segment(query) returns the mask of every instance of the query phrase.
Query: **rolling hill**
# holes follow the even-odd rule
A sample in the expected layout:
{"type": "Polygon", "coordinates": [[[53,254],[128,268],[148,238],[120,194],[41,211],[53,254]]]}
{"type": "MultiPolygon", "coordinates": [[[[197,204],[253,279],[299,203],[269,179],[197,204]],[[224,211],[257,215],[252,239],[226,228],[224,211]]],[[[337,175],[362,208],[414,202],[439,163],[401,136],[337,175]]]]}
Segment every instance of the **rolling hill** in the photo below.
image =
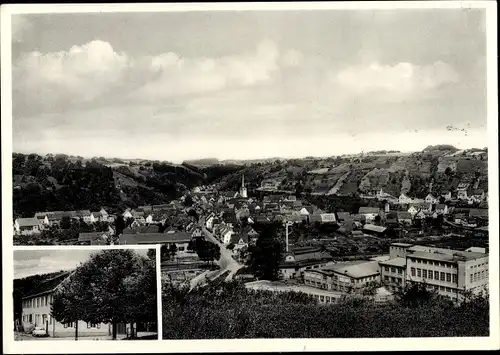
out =
{"type": "Polygon", "coordinates": [[[89,209],[97,210],[104,206],[114,210],[146,204],[159,204],[168,202],[182,195],[195,186],[215,184],[222,190],[238,191],[243,173],[250,193],[261,186],[262,180],[273,179],[280,182],[280,189],[324,195],[350,196],[371,193],[382,190],[396,197],[403,192],[415,197],[424,198],[429,191],[437,195],[445,190],[455,190],[461,182],[470,183],[474,188],[488,190],[488,152],[483,149],[457,150],[448,145],[426,147],[422,152],[404,153],[397,152],[343,156],[324,158],[292,159],[259,159],[251,161],[219,161],[215,159],[204,159],[177,164],[143,159],[126,160],[114,158],[101,158],[86,159],[61,155],[13,154],[12,161],[13,165],[14,211],[15,216],[30,217],[37,211],[89,209]]]}

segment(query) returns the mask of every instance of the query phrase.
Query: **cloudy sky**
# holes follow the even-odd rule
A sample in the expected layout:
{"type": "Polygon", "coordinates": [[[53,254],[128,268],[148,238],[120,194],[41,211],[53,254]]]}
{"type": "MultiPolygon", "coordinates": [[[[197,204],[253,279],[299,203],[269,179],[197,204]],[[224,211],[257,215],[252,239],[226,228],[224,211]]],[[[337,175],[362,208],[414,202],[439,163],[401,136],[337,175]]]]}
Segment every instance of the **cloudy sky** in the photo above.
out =
{"type": "MultiPolygon", "coordinates": [[[[63,270],[72,270],[82,263],[88,260],[91,254],[96,252],[98,250],[80,249],[75,249],[71,250],[14,250],[14,279],[23,278],[32,275],[56,272],[63,270]]],[[[147,249],[136,249],[135,252],[140,255],[147,255],[147,249]]]]}
{"type": "Polygon", "coordinates": [[[452,9],[408,10],[241,11],[235,12],[58,14],[13,16],[13,149],[20,152],[65,153],[87,156],[116,156],[126,158],[148,158],[174,161],[202,157],[232,158],[324,156],[379,149],[420,150],[429,144],[453,144],[461,148],[486,146],[486,48],[484,11],[452,9]]]}

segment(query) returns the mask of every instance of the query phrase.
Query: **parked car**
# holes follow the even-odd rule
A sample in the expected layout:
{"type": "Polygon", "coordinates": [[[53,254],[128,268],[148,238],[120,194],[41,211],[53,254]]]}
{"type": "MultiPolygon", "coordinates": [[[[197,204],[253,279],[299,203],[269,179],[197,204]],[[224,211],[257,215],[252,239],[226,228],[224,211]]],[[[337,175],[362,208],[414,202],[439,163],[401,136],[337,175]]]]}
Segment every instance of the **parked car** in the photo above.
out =
{"type": "Polygon", "coordinates": [[[46,329],[43,327],[35,327],[32,332],[32,336],[37,337],[44,337],[48,336],[46,329]]]}
{"type": "Polygon", "coordinates": [[[30,323],[23,323],[23,328],[25,333],[27,334],[31,334],[34,328],[34,324],[30,323]]]}

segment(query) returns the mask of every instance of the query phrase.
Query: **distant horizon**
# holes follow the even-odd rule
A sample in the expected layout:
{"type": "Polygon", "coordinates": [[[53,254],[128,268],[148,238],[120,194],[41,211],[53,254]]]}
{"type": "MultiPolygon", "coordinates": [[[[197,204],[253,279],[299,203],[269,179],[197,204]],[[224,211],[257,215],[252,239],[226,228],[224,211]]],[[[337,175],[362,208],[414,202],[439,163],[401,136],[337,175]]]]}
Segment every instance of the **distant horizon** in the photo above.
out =
{"type": "Polygon", "coordinates": [[[75,153],[59,152],[47,152],[25,151],[18,150],[13,152],[13,154],[23,154],[27,155],[32,154],[37,154],[41,156],[45,156],[49,154],[56,155],[65,155],[75,157],[79,156],[85,159],[90,159],[103,157],[108,160],[111,159],[117,159],[125,161],[138,160],[151,161],[170,162],[174,164],[181,164],[185,162],[200,160],[209,160],[214,159],[219,162],[230,161],[246,161],[263,160],[282,159],[287,160],[312,158],[325,159],[333,157],[366,154],[379,151],[396,151],[402,154],[409,154],[417,152],[421,152],[427,147],[433,145],[449,145],[455,147],[458,151],[474,149],[484,149],[488,146],[474,146],[462,147],[449,143],[440,143],[436,144],[427,144],[421,149],[410,150],[392,149],[377,149],[344,153],[320,155],[287,156],[271,156],[259,157],[237,158],[223,158],[212,156],[204,156],[189,158],[178,160],[150,158],[142,156],[140,157],[132,157],[101,155],[88,155],[75,153]]]}
{"type": "Polygon", "coordinates": [[[447,142],[458,147],[484,146],[487,141],[486,38],[485,9],[432,9],[268,11],[230,11],[111,13],[20,14],[12,16],[12,128],[13,150],[45,153],[57,151],[88,156],[126,156],[130,159],[168,160],[174,162],[211,157],[221,160],[249,160],[273,157],[330,156],[377,150],[418,151],[424,142],[433,145],[447,142]]]}

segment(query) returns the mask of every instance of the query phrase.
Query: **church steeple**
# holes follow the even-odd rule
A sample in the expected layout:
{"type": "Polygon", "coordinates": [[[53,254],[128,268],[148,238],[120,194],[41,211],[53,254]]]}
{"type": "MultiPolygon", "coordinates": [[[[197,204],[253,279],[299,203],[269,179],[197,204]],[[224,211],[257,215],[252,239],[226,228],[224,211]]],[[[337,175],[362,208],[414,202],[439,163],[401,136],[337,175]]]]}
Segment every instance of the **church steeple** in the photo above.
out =
{"type": "Polygon", "coordinates": [[[247,190],[245,186],[244,179],[244,175],[242,175],[242,178],[240,190],[240,196],[244,198],[247,198],[247,190]]]}

